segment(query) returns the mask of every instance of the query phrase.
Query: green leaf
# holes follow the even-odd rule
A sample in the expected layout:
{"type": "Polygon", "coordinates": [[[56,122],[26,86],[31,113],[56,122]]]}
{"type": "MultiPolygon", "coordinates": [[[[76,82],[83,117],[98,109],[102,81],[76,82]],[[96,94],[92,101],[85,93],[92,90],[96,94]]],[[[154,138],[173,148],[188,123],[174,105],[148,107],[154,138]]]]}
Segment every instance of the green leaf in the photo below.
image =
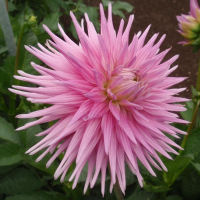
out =
{"type": "Polygon", "coordinates": [[[5,119],[0,117],[0,138],[4,140],[9,141],[13,143],[18,144],[20,146],[21,144],[19,136],[17,132],[15,131],[13,126],[11,125],[13,124],[8,123],[5,119]]]}
{"type": "Polygon", "coordinates": [[[136,182],[137,182],[137,178],[136,177],[131,171],[127,165],[125,165],[126,183],[127,186],[132,184],[136,182]]]}
{"type": "Polygon", "coordinates": [[[10,77],[8,73],[4,71],[0,68],[0,81],[1,79],[0,84],[0,92],[5,93],[3,94],[7,94],[9,95],[10,93],[8,89],[10,86],[11,88],[11,81],[10,77]]]}
{"type": "Polygon", "coordinates": [[[120,10],[124,10],[128,12],[132,12],[132,11],[134,7],[130,4],[126,2],[122,1],[116,1],[113,5],[112,7],[113,11],[120,10]]]}
{"type": "Polygon", "coordinates": [[[199,188],[200,182],[200,175],[195,171],[193,172],[188,175],[183,177],[182,180],[181,189],[183,194],[185,198],[186,199],[199,200],[200,198],[200,192],[199,188]]]}
{"type": "Polygon", "coordinates": [[[173,196],[168,196],[166,200],[182,200],[182,197],[181,197],[177,195],[171,195],[173,196]]]}
{"type": "Polygon", "coordinates": [[[32,166],[40,170],[48,173],[52,175],[53,175],[58,167],[58,164],[55,160],[48,169],[47,167],[46,169],[46,164],[49,160],[51,157],[50,153],[49,155],[48,153],[43,159],[38,162],[34,161],[45,151],[42,151],[32,156],[28,155],[27,154],[23,156],[23,159],[32,166]]]}
{"type": "MultiPolygon", "coordinates": [[[[24,146],[25,151],[27,150],[41,140],[41,137],[34,136],[37,134],[41,132],[42,132],[42,130],[40,126],[38,125],[36,125],[34,126],[24,130],[19,131],[19,135],[21,139],[24,146]]],[[[37,120],[35,119],[19,119],[18,126],[19,127],[20,127],[26,124],[27,123],[37,120]]]]}
{"type": "Polygon", "coordinates": [[[113,4],[114,2],[115,1],[103,0],[102,1],[104,7],[108,7],[109,2],[110,3],[113,4]]]}
{"type": "Polygon", "coordinates": [[[53,0],[46,0],[46,2],[50,10],[54,12],[59,12],[59,7],[62,5],[63,1],[61,0],[55,0],[57,1],[53,0]]]}
{"type": "Polygon", "coordinates": [[[78,182],[85,182],[87,177],[88,169],[88,165],[86,164],[82,170],[81,174],[79,178],[78,182]]]}
{"type": "Polygon", "coordinates": [[[78,40],[78,36],[74,25],[75,24],[71,23],[69,29],[69,30],[74,38],[77,40],[78,40]]]}
{"type": "Polygon", "coordinates": [[[185,147],[185,150],[184,150],[182,155],[192,154],[197,155],[200,151],[200,147],[199,143],[200,139],[200,128],[199,128],[195,130],[190,133],[187,140],[185,147]]]}
{"type": "Polygon", "coordinates": [[[30,74],[36,74],[36,70],[32,67],[30,63],[33,62],[40,64],[38,63],[40,63],[39,59],[38,59],[24,48],[24,44],[25,45],[37,46],[36,45],[38,41],[37,38],[34,33],[30,30],[24,32],[20,49],[19,62],[19,66],[18,70],[21,70],[26,72],[30,74]]]}
{"type": "Polygon", "coordinates": [[[21,163],[20,162],[12,165],[6,166],[0,166],[0,174],[4,174],[19,166],[21,163]]]}
{"type": "Polygon", "coordinates": [[[10,88],[13,83],[14,79],[13,76],[14,72],[14,68],[15,58],[16,57],[8,56],[7,57],[4,61],[3,65],[0,69],[0,92],[1,92],[8,95],[15,95],[9,91],[8,88],[10,88]]]}
{"type": "Polygon", "coordinates": [[[45,191],[39,190],[41,191],[37,191],[33,193],[25,194],[21,194],[13,196],[7,197],[6,200],[66,200],[66,199],[63,195],[55,193],[55,192],[50,193],[45,191]]]}
{"type": "Polygon", "coordinates": [[[193,103],[193,101],[190,101],[185,103],[187,105],[185,106],[187,110],[183,112],[180,112],[182,117],[184,118],[182,119],[184,119],[191,122],[193,114],[194,101],[193,103]]]}
{"type": "Polygon", "coordinates": [[[20,154],[20,147],[18,145],[11,143],[4,143],[0,145],[0,166],[12,165],[13,164],[17,163],[22,160],[22,158],[20,154]]]}
{"type": "Polygon", "coordinates": [[[166,186],[161,185],[157,186],[155,186],[151,184],[146,184],[145,180],[144,182],[143,180],[143,185],[144,189],[148,192],[160,193],[161,192],[166,192],[170,190],[170,188],[166,186]]]}
{"type": "Polygon", "coordinates": [[[112,11],[114,15],[117,15],[123,18],[124,20],[125,18],[125,16],[121,10],[114,10],[112,11]]]}
{"type": "Polygon", "coordinates": [[[153,193],[150,193],[143,190],[139,190],[141,191],[137,191],[133,192],[133,194],[124,200],[135,200],[133,199],[138,200],[156,200],[156,199],[153,193]]]}
{"type": "Polygon", "coordinates": [[[12,27],[13,33],[15,37],[19,35],[20,29],[20,23],[19,23],[17,18],[15,17],[13,17],[9,15],[10,21],[12,27]]]}
{"type": "Polygon", "coordinates": [[[79,12],[80,10],[83,14],[86,13],[87,13],[91,21],[94,25],[96,27],[97,31],[99,31],[99,27],[100,27],[98,19],[98,13],[96,8],[94,7],[89,6],[85,6],[83,3],[82,6],[79,7],[79,12]]]}
{"type": "Polygon", "coordinates": [[[38,177],[29,170],[25,168],[16,168],[18,169],[14,169],[7,174],[5,175],[1,178],[0,189],[0,193],[9,194],[24,193],[28,193],[32,192],[41,188],[47,184],[46,181],[40,180],[42,179],[38,177]]]}
{"type": "Polygon", "coordinates": [[[16,7],[12,2],[8,1],[8,11],[11,12],[18,9],[16,7]]]}
{"type": "Polygon", "coordinates": [[[8,50],[7,46],[3,46],[5,47],[1,47],[0,50],[0,54],[2,54],[8,51],[8,50]]]}
{"type": "Polygon", "coordinates": [[[193,162],[191,163],[199,174],[200,174],[200,164],[199,163],[195,163],[193,162]]]}
{"type": "Polygon", "coordinates": [[[56,32],[58,31],[59,13],[60,12],[55,12],[57,13],[52,13],[48,15],[45,16],[44,20],[40,23],[39,28],[41,32],[42,33],[46,32],[43,27],[43,23],[44,24],[49,27],[51,31],[56,32]]]}
{"type": "Polygon", "coordinates": [[[191,85],[192,96],[195,97],[197,94],[197,90],[193,87],[195,86],[191,85]]]}
{"type": "Polygon", "coordinates": [[[4,59],[4,63],[2,67],[0,68],[4,70],[3,71],[7,72],[11,78],[14,74],[14,69],[15,57],[13,56],[7,56],[5,60],[4,59]]]}
{"type": "MultiPolygon", "coordinates": [[[[35,162],[35,161],[39,155],[43,153],[43,151],[40,151],[40,152],[32,156],[25,154],[23,154],[23,160],[24,160],[34,167],[41,170],[51,174],[54,174],[58,166],[57,162],[53,162],[51,166],[48,168],[46,168],[46,164],[51,157],[50,153],[49,155],[48,153],[41,161],[37,162],[35,162]]],[[[41,132],[42,132],[41,126],[37,125],[27,129],[19,131],[19,134],[21,138],[22,142],[24,146],[24,152],[37,143],[43,138],[41,137],[34,136],[37,134],[41,132]]],[[[33,119],[20,119],[18,125],[19,127],[29,122],[34,121],[33,119]]]]}
{"type": "Polygon", "coordinates": [[[170,184],[168,185],[171,185],[181,173],[189,164],[194,158],[193,154],[187,154],[187,155],[175,157],[177,158],[173,161],[174,160],[168,160],[165,162],[164,163],[166,166],[168,170],[168,172],[163,172],[164,176],[165,183],[166,182],[170,184]]]}

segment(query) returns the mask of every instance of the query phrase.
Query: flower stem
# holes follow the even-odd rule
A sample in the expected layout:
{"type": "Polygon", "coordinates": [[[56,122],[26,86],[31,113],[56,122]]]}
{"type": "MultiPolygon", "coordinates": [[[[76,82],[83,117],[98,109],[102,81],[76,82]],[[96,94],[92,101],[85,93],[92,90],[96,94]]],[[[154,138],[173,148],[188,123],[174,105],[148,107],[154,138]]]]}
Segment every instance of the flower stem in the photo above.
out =
{"type": "Polygon", "coordinates": [[[199,64],[198,73],[196,87],[196,91],[199,92],[200,92],[200,61],[199,59],[199,64]]]}
{"type": "MultiPolygon", "coordinates": [[[[200,102],[199,96],[198,99],[196,103],[194,104],[193,113],[192,120],[187,130],[187,134],[188,132],[187,136],[186,134],[182,142],[181,147],[184,148],[187,141],[189,135],[196,122],[196,120],[199,108],[200,102]]],[[[198,73],[196,87],[197,96],[200,94],[198,94],[200,91],[200,62],[199,60],[199,64],[198,73]]],[[[179,154],[181,155],[182,151],[183,150],[179,150],[179,154]]]]}
{"type": "MultiPolygon", "coordinates": [[[[189,126],[187,132],[189,134],[185,135],[185,136],[182,142],[181,147],[184,148],[189,135],[196,121],[196,118],[198,113],[200,102],[200,100],[198,100],[195,106],[194,113],[193,114],[192,121],[189,126]]],[[[182,152],[182,150],[179,150],[179,154],[183,153],[182,152]]]]}
{"type": "Polygon", "coordinates": [[[24,30],[27,24],[26,22],[25,22],[22,27],[20,31],[20,32],[17,44],[17,50],[15,60],[14,75],[18,74],[17,73],[18,68],[19,64],[20,49],[23,36],[24,30]]]}
{"type": "Polygon", "coordinates": [[[121,190],[119,184],[118,180],[116,180],[116,182],[114,186],[114,190],[116,197],[117,200],[124,200],[121,190]]]}
{"type": "MultiPolygon", "coordinates": [[[[25,22],[22,27],[20,31],[20,32],[17,44],[17,48],[15,60],[14,75],[18,74],[17,73],[18,68],[19,64],[20,49],[22,41],[24,31],[27,24],[26,22],[25,22]]],[[[15,119],[14,117],[15,107],[15,103],[16,95],[12,96],[14,97],[10,97],[9,110],[10,122],[11,120],[14,124],[15,119]]],[[[17,84],[17,82],[18,81],[14,80],[14,84],[17,84]]]]}

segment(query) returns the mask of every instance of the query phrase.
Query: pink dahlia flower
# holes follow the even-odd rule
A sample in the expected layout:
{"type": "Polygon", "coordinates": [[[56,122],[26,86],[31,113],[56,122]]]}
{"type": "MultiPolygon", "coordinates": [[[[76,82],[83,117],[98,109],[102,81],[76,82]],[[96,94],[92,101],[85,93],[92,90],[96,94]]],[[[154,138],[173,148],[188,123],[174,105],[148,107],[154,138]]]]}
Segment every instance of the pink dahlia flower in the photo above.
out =
{"type": "Polygon", "coordinates": [[[177,19],[179,23],[179,27],[181,29],[177,31],[185,38],[185,41],[180,42],[180,44],[197,46],[197,44],[200,48],[200,8],[198,4],[197,0],[190,0],[190,11],[188,15],[186,15],[182,14],[181,16],[177,16],[177,19]]]}
{"type": "Polygon", "coordinates": [[[177,133],[185,134],[186,133],[172,126],[172,122],[187,123],[176,115],[170,111],[182,111],[186,109],[181,105],[172,103],[185,101],[185,99],[173,96],[185,89],[168,89],[186,78],[167,76],[178,67],[174,66],[170,70],[170,66],[179,56],[175,56],[165,62],[161,61],[170,49],[158,53],[159,47],[164,39],[165,35],[154,45],[158,33],[154,35],[145,45],[144,42],[150,26],[141,34],[135,35],[129,45],[129,33],[133,20],[133,15],[130,16],[127,26],[123,32],[124,23],[122,19],[117,34],[114,29],[112,19],[112,9],[110,4],[108,8],[108,21],[105,17],[103,8],[100,4],[101,20],[101,34],[97,33],[87,14],[85,14],[88,35],[84,30],[84,26],[79,25],[73,13],[70,13],[80,40],[79,46],[70,40],[59,25],[64,41],[51,32],[45,25],[44,28],[53,40],[47,43],[48,50],[39,43],[39,49],[26,46],[26,49],[50,67],[48,68],[32,63],[32,66],[42,75],[36,76],[19,71],[20,76],[15,76],[16,79],[36,84],[41,87],[32,87],[12,86],[19,90],[9,89],[14,93],[25,96],[31,103],[43,103],[53,105],[47,108],[27,114],[18,115],[17,118],[29,118],[42,117],[17,129],[22,130],[34,125],[57,120],[53,126],[38,134],[38,136],[45,136],[42,140],[26,152],[32,155],[43,149],[46,149],[36,161],[40,161],[47,153],[55,152],[47,164],[47,168],[63,152],[64,156],[54,175],[55,179],[61,176],[62,182],[71,164],[75,162],[76,166],[69,180],[71,182],[74,178],[73,188],[76,186],[83,167],[88,163],[88,172],[84,190],[85,193],[88,187],[93,187],[99,174],[101,174],[101,189],[103,195],[105,190],[105,182],[107,167],[109,166],[111,175],[110,192],[118,179],[123,194],[126,188],[125,163],[129,166],[130,170],[136,175],[141,186],[143,180],[138,166],[137,159],[141,162],[153,176],[156,176],[150,164],[159,169],[167,170],[157,153],[161,154],[170,159],[168,152],[178,154],[170,145],[182,149],[178,145],[167,137],[163,132],[178,138],[177,133]]]}

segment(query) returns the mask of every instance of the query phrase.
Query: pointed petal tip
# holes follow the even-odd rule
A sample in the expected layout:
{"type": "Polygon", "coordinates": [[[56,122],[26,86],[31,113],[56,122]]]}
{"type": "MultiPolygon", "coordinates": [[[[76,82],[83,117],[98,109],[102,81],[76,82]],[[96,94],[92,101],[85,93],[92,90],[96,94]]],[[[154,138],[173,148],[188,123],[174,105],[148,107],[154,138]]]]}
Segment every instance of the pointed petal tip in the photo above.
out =
{"type": "Polygon", "coordinates": [[[42,24],[42,25],[45,30],[49,28],[44,24],[42,24]]]}
{"type": "Polygon", "coordinates": [[[16,131],[20,131],[24,129],[25,129],[23,125],[22,127],[20,127],[14,130],[16,131]]]}
{"type": "Polygon", "coordinates": [[[26,154],[30,153],[31,152],[29,148],[25,153],[26,154]]]}
{"type": "Polygon", "coordinates": [[[10,88],[7,89],[11,92],[13,92],[14,89],[10,88]]]}

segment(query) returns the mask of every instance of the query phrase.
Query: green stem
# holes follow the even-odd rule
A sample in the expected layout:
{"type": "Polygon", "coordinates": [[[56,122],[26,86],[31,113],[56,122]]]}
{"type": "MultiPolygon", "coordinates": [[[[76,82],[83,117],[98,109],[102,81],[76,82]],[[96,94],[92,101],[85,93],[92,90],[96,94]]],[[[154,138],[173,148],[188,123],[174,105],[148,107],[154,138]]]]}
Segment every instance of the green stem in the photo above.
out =
{"type": "Polygon", "coordinates": [[[19,64],[19,60],[20,50],[22,40],[25,27],[26,27],[27,23],[25,22],[22,27],[20,31],[19,38],[18,39],[17,48],[15,60],[14,75],[18,74],[17,73],[18,68],[19,64]]]}
{"type": "Polygon", "coordinates": [[[114,186],[114,190],[116,197],[117,200],[124,200],[121,190],[119,184],[118,180],[116,180],[116,182],[114,186]]]}
{"type": "Polygon", "coordinates": [[[189,126],[187,132],[189,134],[185,135],[185,136],[181,145],[182,148],[184,148],[187,140],[188,136],[190,133],[196,121],[196,118],[197,116],[200,103],[200,100],[198,100],[197,104],[196,104],[193,116],[192,121],[189,126]]]}
{"type": "Polygon", "coordinates": [[[78,11],[78,6],[79,8],[80,0],[77,4],[75,9],[71,10],[73,13],[78,11]]]}
{"type": "MultiPolygon", "coordinates": [[[[14,75],[18,74],[17,73],[18,68],[19,64],[20,49],[22,41],[24,30],[27,24],[26,22],[25,22],[22,27],[20,31],[20,32],[17,44],[17,48],[15,60],[14,75]]],[[[10,98],[9,109],[9,113],[10,119],[14,124],[15,119],[14,117],[15,107],[15,103],[16,95],[14,95],[14,96],[10,98]]],[[[16,78],[14,81],[14,84],[18,83],[17,82],[16,78]]]]}
{"type": "MultiPolygon", "coordinates": [[[[192,120],[188,128],[187,133],[189,134],[185,135],[185,136],[182,142],[181,147],[184,148],[187,141],[189,135],[196,122],[196,120],[199,108],[200,102],[200,98],[199,100],[198,98],[197,103],[194,104],[193,113],[192,120]]],[[[199,63],[198,74],[197,79],[196,88],[197,96],[200,91],[200,60],[199,63]]],[[[182,151],[183,150],[179,150],[179,154],[181,155],[182,151]]]]}
{"type": "Polygon", "coordinates": [[[197,92],[200,92],[200,60],[199,62],[199,67],[198,72],[197,81],[196,88],[197,92]]]}

